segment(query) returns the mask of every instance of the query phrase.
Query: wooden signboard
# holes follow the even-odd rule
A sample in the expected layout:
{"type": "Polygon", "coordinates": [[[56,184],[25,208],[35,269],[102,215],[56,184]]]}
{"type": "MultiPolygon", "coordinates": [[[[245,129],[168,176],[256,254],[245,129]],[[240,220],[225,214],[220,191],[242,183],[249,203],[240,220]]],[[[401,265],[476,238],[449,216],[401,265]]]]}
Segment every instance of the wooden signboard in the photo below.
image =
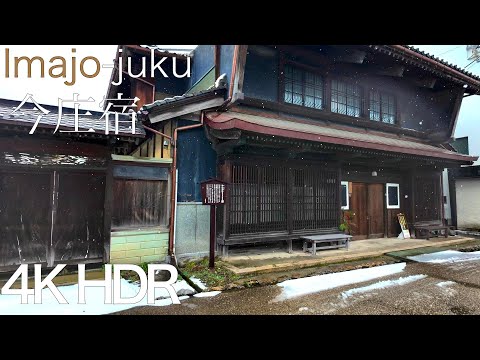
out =
{"type": "Polygon", "coordinates": [[[399,213],[397,216],[399,221],[404,238],[405,239],[409,239],[411,238],[410,233],[408,228],[406,219],[404,214],[403,213],[399,213]]]}
{"type": "Polygon", "coordinates": [[[210,270],[214,268],[215,247],[216,231],[216,205],[223,205],[225,202],[226,187],[227,183],[217,179],[211,179],[201,183],[201,191],[202,201],[203,205],[211,205],[210,218],[210,249],[209,264],[210,270]]]}
{"type": "Polygon", "coordinates": [[[201,183],[201,187],[202,203],[205,205],[221,205],[225,203],[225,195],[226,183],[220,180],[212,179],[201,183]]]}

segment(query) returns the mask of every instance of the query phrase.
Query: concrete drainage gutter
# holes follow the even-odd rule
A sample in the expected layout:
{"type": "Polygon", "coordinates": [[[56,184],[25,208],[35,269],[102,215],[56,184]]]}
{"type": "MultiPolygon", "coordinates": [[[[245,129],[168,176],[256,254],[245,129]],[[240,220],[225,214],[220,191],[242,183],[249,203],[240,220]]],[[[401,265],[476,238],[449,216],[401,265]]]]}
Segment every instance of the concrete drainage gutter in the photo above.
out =
{"type": "Polygon", "coordinates": [[[458,230],[455,230],[456,234],[463,236],[469,236],[477,238],[480,238],[480,232],[478,231],[459,230],[458,230]]]}

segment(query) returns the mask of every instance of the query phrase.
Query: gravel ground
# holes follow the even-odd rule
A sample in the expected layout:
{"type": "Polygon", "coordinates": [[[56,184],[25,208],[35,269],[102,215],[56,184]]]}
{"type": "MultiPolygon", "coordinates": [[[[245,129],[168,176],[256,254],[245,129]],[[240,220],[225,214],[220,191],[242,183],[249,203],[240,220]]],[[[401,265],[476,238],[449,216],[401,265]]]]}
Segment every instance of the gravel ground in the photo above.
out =
{"type": "Polygon", "coordinates": [[[224,314],[229,315],[287,314],[298,315],[333,314],[406,314],[410,315],[429,314],[448,314],[455,315],[480,314],[480,261],[469,261],[465,262],[442,264],[408,263],[405,270],[401,273],[357,284],[350,285],[282,301],[275,301],[282,291],[281,287],[274,285],[228,291],[211,298],[191,298],[182,302],[182,304],[163,307],[138,307],[116,314],[155,315],[193,315],[197,314],[208,315],[224,314]],[[345,298],[341,293],[356,288],[362,288],[386,280],[392,280],[415,275],[426,275],[426,277],[407,284],[357,293],[345,298]]]}

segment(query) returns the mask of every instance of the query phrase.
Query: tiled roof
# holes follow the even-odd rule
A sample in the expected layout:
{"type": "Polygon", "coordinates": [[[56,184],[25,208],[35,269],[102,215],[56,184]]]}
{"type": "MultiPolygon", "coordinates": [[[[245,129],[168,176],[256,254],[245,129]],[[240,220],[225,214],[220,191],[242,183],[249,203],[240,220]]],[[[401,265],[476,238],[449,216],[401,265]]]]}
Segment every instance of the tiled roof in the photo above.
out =
{"type": "MultiPolygon", "coordinates": [[[[58,107],[48,105],[38,104],[50,112],[44,115],[33,103],[27,102],[18,110],[14,114],[13,111],[21,102],[12,100],[0,99],[0,123],[25,126],[31,129],[37,120],[38,116],[42,115],[37,128],[48,128],[55,129],[58,119],[58,107]]],[[[79,115],[79,130],[85,131],[91,128],[98,134],[105,135],[105,118],[100,120],[103,113],[93,111],[89,111],[92,115],[79,115]]],[[[118,136],[141,137],[145,137],[145,131],[140,121],[138,119],[135,128],[136,134],[132,134],[130,116],[127,114],[120,116],[118,136]]],[[[58,129],[72,131],[75,127],[74,110],[70,108],[63,108],[60,128],[58,129]]],[[[109,125],[110,135],[115,135],[115,116],[109,115],[109,125]]],[[[81,110],[80,113],[85,113],[85,110],[81,110]]]]}
{"type": "Polygon", "coordinates": [[[162,47],[158,45],[139,45],[140,47],[148,49],[153,49],[163,53],[177,55],[181,55],[185,56],[185,55],[189,56],[193,52],[194,48],[190,49],[191,48],[181,48],[169,49],[162,47]]]}
{"type": "Polygon", "coordinates": [[[217,88],[213,88],[200,91],[196,93],[189,94],[185,94],[180,96],[175,96],[170,98],[166,98],[161,100],[157,100],[153,103],[149,104],[145,104],[140,110],[142,112],[149,112],[157,108],[163,107],[168,104],[180,103],[188,99],[202,98],[210,95],[213,96],[220,95],[224,95],[226,91],[226,87],[221,87],[217,88]]]}
{"type": "Polygon", "coordinates": [[[383,135],[379,132],[369,131],[356,128],[348,131],[346,127],[340,128],[307,122],[297,122],[279,116],[271,117],[228,111],[224,113],[213,113],[207,114],[207,125],[220,131],[235,128],[241,130],[291,138],[342,145],[361,148],[374,149],[383,151],[431,157],[468,162],[474,161],[478,158],[464,155],[435,146],[391,135],[383,135]]]}
{"type": "Polygon", "coordinates": [[[474,93],[476,94],[480,88],[480,77],[457,66],[414,47],[407,45],[369,45],[369,47],[375,50],[391,56],[395,58],[400,59],[408,64],[412,64],[426,70],[430,71],[435,74],[449,79],[465,86],[467,92],[474,93]]]}
{"type": "Polygon", "coordinates": [[[412,46],[408,45],[402,45],[405,47],[421,55],[425,56],[442,64],[450,67],[468,76],[474,78],[472,79],[480,80],[480,76],[475,75],[471,72],[466,71],[460,67],[452,63],[450,63],[440,58],[412,46]]]}

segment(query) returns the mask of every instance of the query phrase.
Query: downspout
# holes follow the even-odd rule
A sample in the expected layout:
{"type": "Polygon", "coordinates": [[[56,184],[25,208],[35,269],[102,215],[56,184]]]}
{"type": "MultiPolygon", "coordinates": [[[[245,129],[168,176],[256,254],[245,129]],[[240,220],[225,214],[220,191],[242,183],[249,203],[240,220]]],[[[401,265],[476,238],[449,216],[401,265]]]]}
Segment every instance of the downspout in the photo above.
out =
{"type": "Polygon", "coordinates": [[[171,199],[171,212],[169,230],[169,244],[168,253],[170,257],[170,262],[175,265],[176,265],[175,251],[174,246],[175,222],[176,213],[175,204],[176,200],[177,180],[177,145],[178,131],[187,130],[202,127],[204,123],[204,113],[202,110],[201,114],[200,123],[181,127],[177,127],[174,131],[173,139],[172,143],[173,147],[173,152],[172,171],[171,169],[172,176],[171,199]]]}
{"type": "Polygon", "coordinates": [[[232,68],[228,97],[225,101],[225,102],[218,108],[223,110],[226,109],[231,106],[236,102],[232,101],[234,88],[234,83],[236,75],[237,70],[237,66],[239,53],[240,45],[235,45],[233,57],[232,68]]]}

